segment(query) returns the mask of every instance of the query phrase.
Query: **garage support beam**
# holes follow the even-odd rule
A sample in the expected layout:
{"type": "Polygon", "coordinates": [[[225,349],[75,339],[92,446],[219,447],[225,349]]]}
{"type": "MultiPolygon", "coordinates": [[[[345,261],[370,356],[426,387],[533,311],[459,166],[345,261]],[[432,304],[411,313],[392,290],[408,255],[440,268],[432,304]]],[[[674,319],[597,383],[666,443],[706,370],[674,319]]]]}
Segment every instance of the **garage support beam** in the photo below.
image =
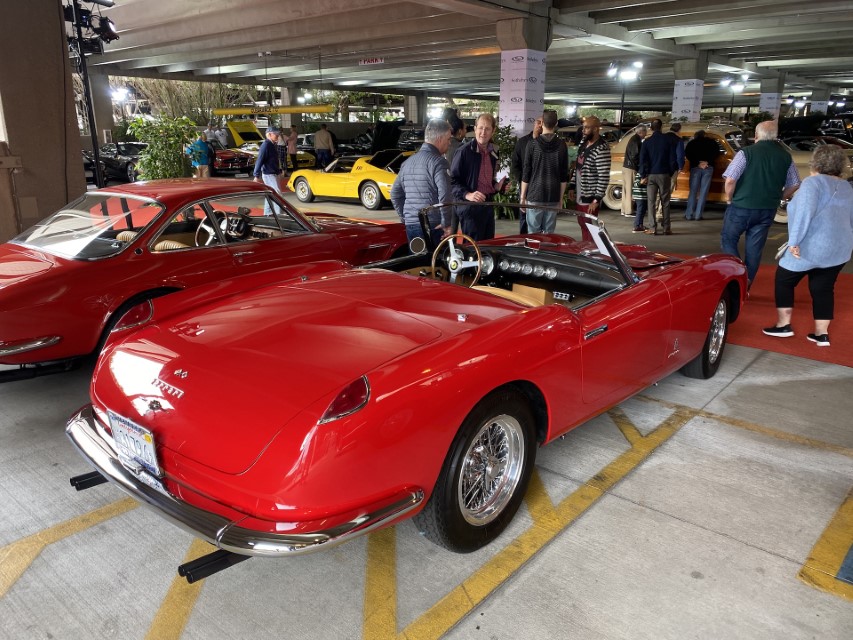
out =
{"type": "Polygon", "coordinates": [[[81,147],[74,101],[62,6],[54,0],[31,0],[27,2],[4,3],[3,19],[0,23],[0,79],[0,130],[7,141],[10,156],[20,159],[20,169],[0,169],[6,175],[0,182],[0,230],[0,241],[4,241],[84,192],[85,188],[81,156],[81,147]]]}
{"type": "Polygon", "coordinates": [[[112,89],[109,82],[109,76],[104,72],[90,67],[89,74],[92,103],[95,120],[95,127],[100,144],[105,144],[112,141],[112,131],[115,126],[112,99],[112,89]]]}

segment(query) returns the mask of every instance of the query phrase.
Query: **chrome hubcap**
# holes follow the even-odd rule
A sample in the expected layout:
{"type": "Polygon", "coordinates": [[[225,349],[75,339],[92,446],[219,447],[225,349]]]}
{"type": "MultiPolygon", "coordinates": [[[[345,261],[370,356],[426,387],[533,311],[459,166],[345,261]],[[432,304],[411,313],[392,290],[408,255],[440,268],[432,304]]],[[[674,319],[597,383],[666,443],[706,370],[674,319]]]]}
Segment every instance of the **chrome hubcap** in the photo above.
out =
{"type": "Polygon", "coordinates": [[[727,310],[725,302],[722,299],[718,304],[712,320],[708,350],[708,357],[711,364],[715,363],[719,357],[723,347],[726,333],[727,317],[727,310]]]}
{"type": "Polygon", "coordinates": [[[480,526],[487,524],[499,516],[512,498],[522,474],[525,444],[521,425],[513,416],[501,415],[484,424],[473,439],[462,463],[458,492],[458,499],[463,517],[469,524],[480,526]]]}

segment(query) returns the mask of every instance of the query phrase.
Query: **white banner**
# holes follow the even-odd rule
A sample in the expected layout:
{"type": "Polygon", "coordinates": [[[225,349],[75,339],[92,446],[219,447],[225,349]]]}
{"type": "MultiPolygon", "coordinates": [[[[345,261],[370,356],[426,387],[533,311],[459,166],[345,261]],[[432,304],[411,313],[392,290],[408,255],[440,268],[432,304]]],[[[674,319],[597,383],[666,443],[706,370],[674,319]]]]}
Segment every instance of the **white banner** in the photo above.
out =
{"type": "Polygon", "coordinates": [[[809,113],[813,115],[819,112],[826,114],[828,113],[828,101],[824,100],[825,101],[812,101],[811,104],[809,113]]]}
{"type": "Polygon", "coordinates": [[[672,121],[680,121],[684,119],[688,122],[699,122],[704,92],[704,81],[701,79],[685,79],[675,81],[672,106],[672,121]]]}
{"type": "Polygon", "coordinates": [[[541,116],[544,106],[544,95],[546,56],[544,52],[526,49],[501,51],[501,82],[498,121],[499,126],[511,125],[516,136],[521,136],[531,131],[536,118],[541,116]]]}
{"type": "Polygon", "coordinates": [[[772,115],[774,120],[779,119],[781,108],[781,93],[762,93],[760,94],[759,107],[759,111],[762,112],[766,111],[772,115]]]}

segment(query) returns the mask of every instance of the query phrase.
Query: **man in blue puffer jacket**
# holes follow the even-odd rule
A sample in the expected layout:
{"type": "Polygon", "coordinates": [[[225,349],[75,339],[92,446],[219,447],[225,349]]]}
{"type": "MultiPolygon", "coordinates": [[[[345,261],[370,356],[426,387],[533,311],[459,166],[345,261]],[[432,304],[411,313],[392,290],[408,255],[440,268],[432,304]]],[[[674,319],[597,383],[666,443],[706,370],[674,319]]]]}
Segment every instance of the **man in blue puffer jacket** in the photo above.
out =
{"type": "MultiPolygon", "coordinates": [[[[451,136],[451,128],[448,122],[442,119],[431,119],[426,126],[424,134],[425,141],[418,152],[404,162],[391,190],[391,201],[401,220],[405,225],[409,242],[416,237],[424,237],[417,213],[425,207],[452,201],[449,184],[448,164],[443,154],[447,152],[451,136]]],[[[429,222],[433,247],[449,232],[450,222],[450,212],[449,207],[431,212],[429,222]]]]}

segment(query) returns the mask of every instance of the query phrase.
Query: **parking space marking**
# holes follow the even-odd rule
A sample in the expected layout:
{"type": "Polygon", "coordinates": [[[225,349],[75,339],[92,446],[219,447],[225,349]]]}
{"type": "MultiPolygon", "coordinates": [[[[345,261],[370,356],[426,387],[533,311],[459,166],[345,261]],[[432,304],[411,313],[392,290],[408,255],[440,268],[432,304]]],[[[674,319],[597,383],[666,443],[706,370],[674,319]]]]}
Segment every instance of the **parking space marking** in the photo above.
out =
{"type": "Polygon", "coordinates": [[[674,412],[647,436],[636,438],[636,428],[623,412],[609,413],[615,422],[630,425],[625,438],[634,441],[630,449],[608,464],[588,482],[560,502],[550,515],[544,500],[550,501],[540,480],[532,481],[527,498],[534,524],[487,561],[484,565],[396,636],[388,635],[383,637],[410,640],[438,639],[458,623],[517,571],[552,539],[565,529],[604,495],[612,487],[647,458],[697,414],[696,410],[678,406],[674,412]]]}
{"type": "MultiPolygon", "coordinates": [[[[190,584],[176,573],[171,585],[145,636],[146,640],[176,640],[180,638],[194,608],[205,579],[190,584]]],[[[191,544],[185,557],[183,563],[189,562],[216,550],[214,546],[196,537],[191,544]]]]}
{"type": "Polygon", "coordinates": [[[125,498],[77,517],[55,525],[0,548],[0,598],[4,597],[11,588],[40,554],[45,547],[138,507],[139,503],[130,498],[125,498]]]}
{"type": "Polygon", "coordinates": [[[848,600],[853,601],[853,584],[839,579],[838,575],[853,546],[853,490],[851,490],[812,549],[798,576],[803,582],[818,589],[848,600]]]}
{"type": "MultiPolygon", "coordinates": [[[[696,415],[732,426],[789,442],[813,448],[832,452],[853,458],[853,448],[837,445],[764,426],[748,421],[703,410],[697,410],[696,415]]],[[[677,404],[647,396],[638,395],[634,397],[648,402],[653,402],[668,407],[676,409],[682,406],[677,404]]]]}
{"type": "Polygon", "coordinates": [[[367,565],[364,594],[363,611],[363,626],[362,637],[366,640],[377,640],[396,637],[397,604],[396,591],[396,527],[390,527],[370,534],[367,541],[367,565]]]}

